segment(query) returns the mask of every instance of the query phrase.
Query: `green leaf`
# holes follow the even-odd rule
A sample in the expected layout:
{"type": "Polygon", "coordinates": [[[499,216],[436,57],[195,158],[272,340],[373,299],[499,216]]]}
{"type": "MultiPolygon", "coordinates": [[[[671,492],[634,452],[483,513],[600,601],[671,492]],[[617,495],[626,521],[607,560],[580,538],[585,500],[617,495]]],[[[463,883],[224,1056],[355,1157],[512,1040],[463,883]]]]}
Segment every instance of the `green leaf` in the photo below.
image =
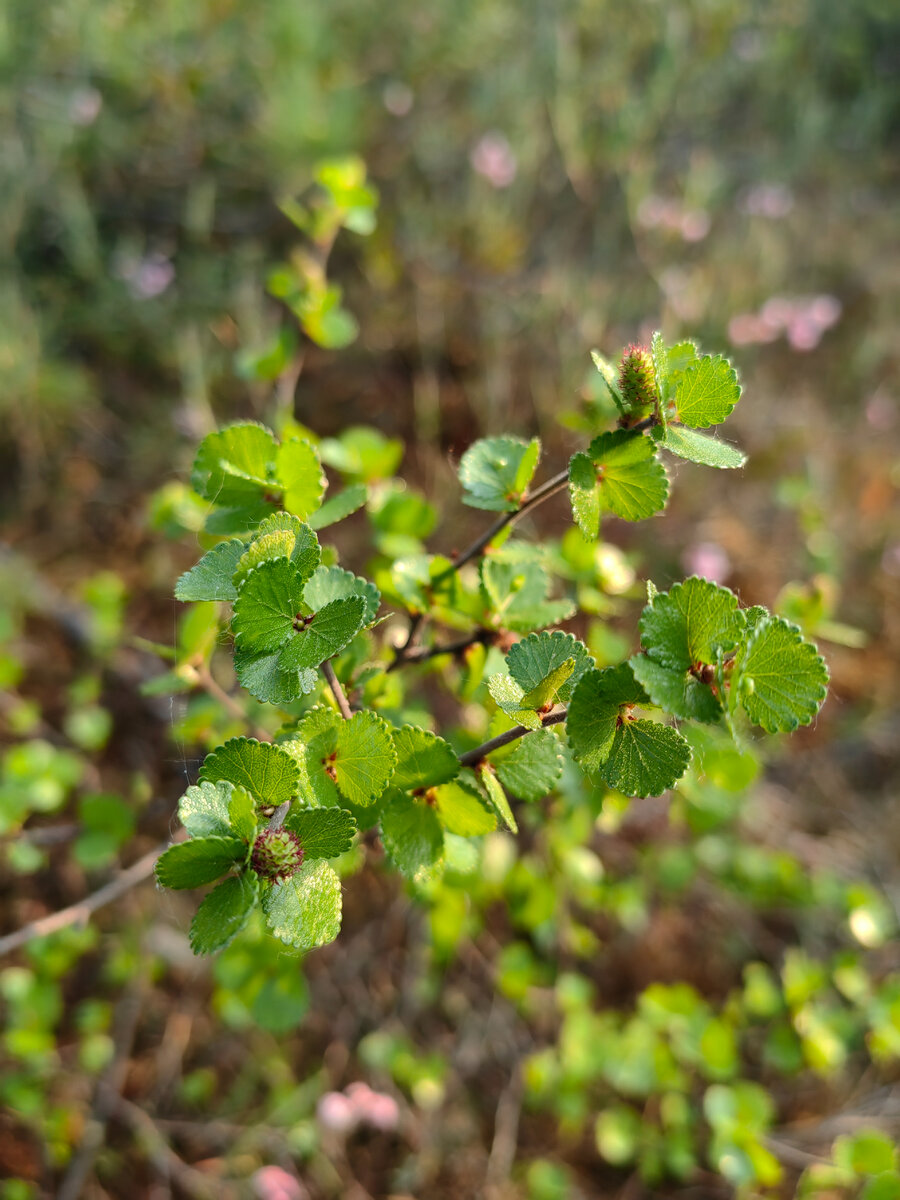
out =
{"type": "Polygon", "coordinates": [[[520,506],[536,468],[540,453],[540,442],[536,438],[529,442],[513,437],[478,439],[462,456],[459,466],[459,477],[464,490],[463,501],[470,506],[496,511],[514,511],[520,506]]]}
{"type": "Polygon", "coordinates": [[[317,452],[309,441],[294,438],[284,443],[278,448],[276,459],[277,478],[284,489],[284,508],[290,513],[303,519],[319,508],[326,486],[326,481],[317,452]]]}
{"type": "Polygon", "coordinates": [[[250,793],[260,805],[277,807],[297,794],[299,782],[299,770],[294,759],[279,747],[271,743],[262,743],[253,738],[234,737],[206,757],[200,772],[200,779],[209,782],[226,780],[250,793]]]}
{"type": "Polygon", "coordinates": [[[770,732],[788,732],[813,720],[826,696],[829,676],[825,663],[813,643],[805,641],[797,627],[778,617],[770,617],[757,623],[739,657],[739,691],[741,702],[752,722],[770,732]]]}
{"type": "Polygon", "coordinates": [[[265,561],[280,558],[290,559],[300,576],[306,580],[313,574],[321,559],[321,549],[315,534],[309,526],[288,513],[276,513],[263,520],[255,532],[253,541],[237,563],[233,579],[236,588],[240,588],[252,570],[265,561]]]}
{"type": "Polygon", "coordinates": [[[648,698],[642,687],[635,679],[629,663],[587,672],[577,685],[568,709],[567,722],[567,733],[574,755],[585,771],[597,771],[609,757],[618,727],[633,705],[647,704],[648,698]]]}
{"type": "Polygon", "coordinates": [[[500,781],[506,790],[522,800],[536,802],[553,792],[562,773],[563,763],[559,740],[551,731],[542,729],[521,738],[514,750],[497,764],[496,770],[500,781]]]}
{"type": "Polygon", "coordinates": [[[674,399],[678,421],[695,429],[719,424],[725,420],[740,399],[741,389],[735,369],[722,355],[704,355],[689,364],[681,373],[674,375],[674,399]]]}
{"type": "Polygon", "coordinates": [[[318,673],[315,669],[293,670],[282,670],[279,664],[280,650],[270,654],[257,655],[236,647],[234,660],[236,675],[242,687],[258,700],[277,705],[285,705],[314,690],[318,682],[318,673]]]}
{"type": "Polygon", "coordinates": [[[227,879],[213,890],[201,903],[191,923],[189,936],[192,949],[198,955],[212,954],[222,950],[244,929],[259,898],[259,882],[254,872],[246,871],[239,876],[227,879]]]}
{"type": "Polygon", "coordinates": [[[597,538],[601,514],[607,510],[629,522],[644,519],[664,509],[668,496],[668,480],[662,464],[658,461],[654,442],[636,430],[616,430],[596,437],[587,451],[574,455],[570,463],[570,496],[574,519],[586,538],[597,538]]]}
{"type": "Polygon", "coordinates": [[[337,566],[318,568],[307,583],[304,594],[304,601],[314,613],[332,601],[357,595],[364,597],[365,605],[363,621],[365,625],[370,624],[376,617],[381,598],[379,589],[369,581],[337,566]]]}
{"type": "Polygon", "coordinates": [[[332,942],[340,932],[342,905],[340,878],[327,863],[321,860],[310,859],[304,861],[299,871],[285,882],[266,889],[262,897],[262,905],[271,933],[285,943],[305,951],[332,942]]]}
{"type": "Polygon", "coordinates": [[[669,668],[645,654],[638,654],[630,659],[630,665],[637,680],[644,688],[653,703],[674,716],[713,724],[722,716],[722,706],[710,687],[688,671],[669,668]]]}
{"type": "Polygon", "coordinates": [[[542,566],[535,562],[513,562],[490,556],[482,560],[481,569],[482,590],[486,603],[492,613],[491,624],[519,632],[528,632],[543,625],[553,624],[566,619],[575,613],[575,605],[568,599],[552,601],[546,599],[550,584],[549,576],[542,566]]]}
{"type": "Polygon", "coordinates": [[[293,809],[285,819],[285,827],[298,835],[307,859],[330,859],[346,852],[350,847],[357,828],[353,815],[342,808],[331,807],[327,808],[293,809]]]}
{"type": "Polygon", "coordinates": [[[699,351],[696,343],[687,339],[668,348],[668,373],[677,374],[683,372],[687,366],[696,361],[699,356],[699,351]]]}
{"type": "Polygon", "coordinates": [[[388,439],[377,429],[367,426],[352,426],[343,430],[339,439],[324,439],[320,444],[319,449],[323,461],[346,476],[368,482],[390,478],[395,472],[403,456],[404,445],[401,439],[388,439]]]}
{"type": "Polygon", "coordinates": [[[552,689],[560,703],[567,703],[578,681],[584,673],[593,666],[593,661],[585,645],[572,634],[557,630],[530,634],[513,645],[506,657],[510,674],[527,694],[537,689],[553,676],[554,672],[569,661],[573,660],[573,669],[567,678],[560,678],[559,684],[552,689]]]}
{"type": "Polygon", "coordinates": [[[600,768],[601,777],[612,787],[630,796],[644,797],[661,795],[682,776],[690,760],[691,752],[688,742],[673,728],[646,719],[626,720],[616,730],[607,758],[600,768]]]}
{"type": "Polygon", "coordinates": [[[509,675],[500,673],[489,677],[487,681],[488,690],[498,707],[517,724],[536,730],[542,727],[541,715],[524,704],[524,693],[521,686],[509,675]]]}
{"type": "Polygon", "coordinates": [[[280,744],[282,749],[292,757],[298,765],[300,776],[299,794],[304,804],[313,807],[339,806],[340,800],[335,780],[336,773],[326,773],[326,768],[337,747],[337,739],[341,718],[333,709],[316,706],[299,723],[293,736],[280,744]]]}
{"type": "Polygon", "coordinates": [[[507,829],[514,833],[518,833],[518,826],[502,784],[495,773],[495,768],[488,762],[481,763],[477,770],[478,777],[487,794],[491,804],[500,820],[504,823],[507,829]]]}
{"type": "Polygon", "coordinates": [[[657,406],[657,416],[661,424],[661,428],[665,431],[667,424],[667,405],[671,391],[670,366],[669,353],[664,339],[661,332],[657,331],[652,334],[650,351],[653,365],[659,399],[657,406]]]}
{"type": "Polygon", "coordinates": [[[414,790],[448,782],[456,777],[460,768],[459,760],[452,748],[445,740],[434,734],[412,725],[406,725],[392,731],[397,760],[392,782],[393,787],[402,790],[414,790]]]}
{"type": "Polygon", "coordinates": [[[730,444],[682,426],[669,425],[664,432],[658,427],[651,431],[651,435],[661,447],[681,458],[697,463],[721,469],[741,468],[746,462],[746,455],[730,444]]]}
{"type": "Polygon", "coordinates": [[[613,400],[622,416],[626,416],[626,409],[618,382],[618,374],[614,365],[596,350],[591,350],[591,357],[596,368],[602,377],[613,400]]]}
{"type": "Polygon", "coordinates": [[[339,791],[351,803],[361,806],[369,806],[382,795],[394,771],[397,757],[390,726],[372,711],[356,713],[350,720],[342,721],[338,729],[333,766],[339,791]]]}
{"type": "Polygon", "coordinates": [[[237,644],[241,650],[259,655],[279,650],[295,631],[294,624],[298,613],[303,613],[303,592],[305,581],[302,571],[287,559],[281,558],[262,563],[251,572],[241,587],[234,605],[233,627],[237,644]]]}
{"type": "Polygon", "coordinates": [[[731,651],[744,633],[745,622],[734,593],[703,578],[692,576],[683,582],[675,584],[667,593],[659,592],[644,609],[640,621],[640,629],[642,644],[647,653],[663,666],[676,670],[685,671],[698,664],[715,665],[719,651],[731,651]]]}
{"type": "Polygon", "coordinates": [[[251,843],[255,836],[258,823],[256,809],[253,799],[249,793],[242,789],[236,789],[233,794],[229,805],[228,818],[231,830],[245,842],[251,843]]]}
{"type": "Polygon", "coordinates": [[[237,590],[231,580],[238,562],[246,547],[241,539],[233,539],[216,545],[203,556],[194,567],[179,577],[175,589],[175,597],[182,601],[218,601],[231,602],[237,597],[237,590]]]}
{"type": "Polygon", "coordinates": [[[277,447],[274,435],[264,426],[254,423],[239,423],[224,428],[205,437],[201,443],[195,460],[191,479],[192,487],[198,494],[222,507],[240,507],[258,502],[261,494],[273,480],[273,468],[277,447]]]}
{"type": "Polygon", "coordinates": [[[434,810],[442,827],[449,832],[465,838],[486,834],[496,829],[497,823],[495,814],[474,787],[469,786],[458,779],[431,789],[426,798],[433,803],[434,810]]]}
{"type": "Polygon", "coordinates": [[[214,783],[202,782],[188,788],[179,801],[178,808],[179,819],[192,837],[201,837],[230,834],[229,809],[233,786],[225,780],[214,783]]]}
{"type": "Polygon", "coordinates": [[[364,506],[368,497],[368,491],[365,484],[354,484],[327,499],[318,510],[311,514],[308,522],[315,531],[328,527],[345,519],[364,506]]]}
{"type": "Polygon", "coordinates": [[[303,629],[295,633],[282,651],[279,663],[282,670],[299,670],[316,667],[343,649],[353,638],[362,626],[367,603],[363,596],[355,595],[347,598],[333,601],[314,613],[303,629]]]}
{"type": "Polygon", "coordinates": [[[382,815],[381,824],[382,838],[386,851],[394,865],[405,875],[414,876],[420,869],[434,866],[442,857],[444,846],[442,830],[437,815],[424,799],[418,799],[402,793],[392,796],[382,815]]]}
{"type": "Polygon", "coordinates": [[[243,860],[246,855],[246,845],[239,839],[232,836],[212,836],[192,839],[172,846],[161,855],[155,866],[156,879],[163,886],[175,889],[189,889],[214,881],[231,868],[234,863],[243,860]]]}

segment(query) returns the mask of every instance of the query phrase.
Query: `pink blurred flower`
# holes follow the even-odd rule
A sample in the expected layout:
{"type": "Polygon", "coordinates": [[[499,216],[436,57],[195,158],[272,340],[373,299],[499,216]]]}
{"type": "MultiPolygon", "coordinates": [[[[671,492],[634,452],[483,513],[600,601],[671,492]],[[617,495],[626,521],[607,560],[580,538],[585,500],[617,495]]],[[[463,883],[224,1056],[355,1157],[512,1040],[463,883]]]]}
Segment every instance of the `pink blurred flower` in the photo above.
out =
{"type": "Polygon", "coordinates": [[[387,1133],[397,1128],[400,1116],[399,1107],[393,1097],[387,1094],[376,1092],[363,1082],[356,1082],[347,1086],[346,1093],[360,1122],[369,1124],[387,1133]]]}
{"type": "Polygon", "coordinates": [[[259,1200],[308,1200],[308,1193],[296,1178],[280,1167],[271,1165],[259,1169],[255,1173],[252,1180],[255,1193],[259,1200]]]}
{"type": "Polygon", "coordinates": [[[90,126],[97,118],[102,108],[103,101],[100,93],[95,87],[88,86],[75,89],[70,98],[68,108],[68,115],[71,122],[78,126],[90,126]]]}
{"type": "Polygon", "coordinates": [[[689,547],[682,556],[683,566],[688,573],[698,575],[717,583],[724,582],[731,573],[731,562],[725,550],[716,543],[702,542],[689,547]]]}
{"type": "Polygon", "coordinates": [[[327,1129],[336,1133],[346,1133],[353,1129],[357,1122],[357,1114],[351,1101],[343,1092],[327,1092],[319,1100],[317,1106],[317,1116],[320,1123],[327,1129]]]}
{"type": "Polygon", "coordinates": [[[470,162],[474,170],[485,178],[493,187],[500,189],[508,187],[515,179],[517,172],[517,159],[506,137],[501,132],[491,131],[481,137],[470,152],[470,162]]]}
{"type": "Polygon", "coordinates": [[[684,241],[691,243],[696,243],[705,239],[711,229],[711,219],[709,213],[704,210],[688,210],[682,214],[680,221],[680,232],[684,241]]]}
{"type": "Polygon", "coordinates": [[[749,215],[760,216],[774,220],[784,218],[794,207],[794,196],[790,189],[782,184],[759,184],[747,190],[740,201],[740,208],[749,215]]]}
{"type": "Polygon", "coordinates": [[[772,342],[778,335],[778,331],[756,314],[752,313],[743,313],[731,318],[728,327],[728,336],[732,344],[737,346],[772,342]]]}
{"type": "Polygon", "coordinates": [[[171,261],[163,255],[153,254],[140,258],[130,255],[123,257],[116,268],[116,273],[127,285],[134,298],[141,300],[154,298],[165,292],[175,279],[175,268],[171,261]]]}

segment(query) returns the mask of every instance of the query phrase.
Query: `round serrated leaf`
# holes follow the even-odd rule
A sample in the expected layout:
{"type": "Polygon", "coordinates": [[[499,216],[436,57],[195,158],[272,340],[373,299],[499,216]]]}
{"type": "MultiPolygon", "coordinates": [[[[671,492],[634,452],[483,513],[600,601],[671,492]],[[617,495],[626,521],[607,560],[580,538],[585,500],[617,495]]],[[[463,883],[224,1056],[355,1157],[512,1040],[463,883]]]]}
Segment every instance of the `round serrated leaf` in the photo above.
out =
{"type": "Polygon", "coordinates": [[[208,601],[232,602],[238,594],[232,579],[238,561],[244,553],[245,543],[240,539],[232,539],[215,546],[204,555],[193,568],[181,575],[176,584],[175,591],[176,599],[187,602],[208,601]]]}
{"type": "Polygon", "coordinates": [[[598,770],[608,757],[623,709],[649,701],[647,695],[636,680],[628,662],[616,666],[587,672],[578,683],[568,708],[566,725],[569,742],[576,758],[585,771],[598,770]]]}
{"type": "Polygon", "coordinates": [[[296,700],[302,695],[311,693],[317,685],[319,676],[315,669],[293,670],[283,671],[279,665],[280,651],[261,655],[256,655],[236,647],[234,660],[236,675],[242,687],[258,700],[277,705],[285,705],[296,700]]]}
{"type": "Polygon", "coordinates": [[[248,792],[262,805],[275,807],[291,799],[297,792],[299,780],[299,769],[294,759],[279,747],[271,743],[263,743],[251,738],[237,737],[229,740],[206,757],[200,772],[200,779],[211,782],[226,780],[248,792]]]}
{"type": "Polygon", "coordinates": [[[239,423],[228,426],[205,437],[201,443],[194,464],[191,480],[193,489],[203,497],[225,507],[236,507],[256,501],[261,491],[271,479],[277,444],[270,430],[256,423],[239,423]]]}
{"type": "Polygon", "coordinates": [[[540,453],[540,441],[534,438],[529,442],[511,437],[478,439],[462,456],[459,466],[459,478],[464,490],[463,501],[473,507],[496,511],[514,511],[519,507],[536,468],[540,453]]]}
{"type": "Polygon", "coordinates": [[[738,607],[737,597],[728,589],[697,576],[692,576],[681,583],[677,583],[667,592],[658,592],[644,609],[640,621],[641,642],[646,652],[659,663],[674,670],[686,671],[696,664],[715,665],[718,650],[729,651],[743,635],[745,619],[738,607]]]}
{"type": "Polygon", "coordinates": [[[741,702],[751,721],[770,732],[788,732],[813,720],[826,696],[829,676],[825,663],[814,644],[806,641],[797,627],[779,617],[769,617],[757,623],[739,660],[739,691],[741,702]]]}
{"type": "Polygon", "coordinates": [[[278,448],[276,456],[276,469],[278,480],[284,490],[284,508],[291,514],[303,519],[319,507],[325,490],[326,482],[316,449],[306,439],[290,439],[278,448]]]}
{"type": "Polygon", "coordinates": [[[424,799],[418,799],[402,793],[392,795],[382,815],[381,822],[382,838],[386,851],[394,864],[404,875],[413,876],[422,868],[431,867],[439,861],[443,852],[443,834],[436,814],[424,799]]]}
{"type": "Polygon", "coordinates": [[[574,660],[572,671],[554,691],[559,702],[567,703],[580,677],[593,666],[593,661],[585,645],[572,634],[559,631],[532,633],[513,645],[506,657],[510,674],[526,694],[537,688],[556,670],[569,660],[574,660]]]}
{"type": "Polygon", "coordinates": [[[688,364],[674,379],[674,399],[678,420],[685,425],[695,428],[702,428],[716,425],[725,420],[740,399],[741,389],[735,369],[722,355],[705,355],[688,364]]]}
{"type": "Polygon", "coordinates": [[[302,629],[294,633],[281,652],[279,665],[282,670],[299,670],[315,668],[345,647],[362,627],[366,604],[365,597],[354,595],[344,599],[334,600],[315,612],[302,629]]]}
{"type": "Polygon", "coordinates": [[[362,596],[365,602],[364,617],[364,624],[369,624],[375,619],[381,598],[379,589],[372,583],[340,567],[318,567],[307,583],[304,592],[304,599],[309,608],[316,612],[332,601],[357,595],[362,596]]]}
{"type": "Polygon", "coordinates": [[[323,860],[310,859],[303,862],[299,871],[283,883],[271,886],[262,892],[262,906],[270,931],[280,940],[301,950],[309,950],[333,941],[340,932],[342,905],[340,880],[334,870],[323,860]]]}
{"type": "Polygon", "coordinates": [[[239,876],[227,879],[212,891],[201,903],[191,923],[189,937],[191,946],[195,954],[202,955],[215,953],[224,949],[246,925],[257,902],[259,894],[258,879],[253,871],[245,871],[239,876]]]}
{"type": "Polygon", "coordinates": [[[307,859],[329,859],[339,856],[350,848],[357,826],[352,814],[342,808],[330,807],[328,808],[292,809],[284,823],[286,828],[297,834],[307,859]]]}
{"type": "Polygon", "coordinates": [[[247,848],[241,840],[232,836],[213,836],[192,839],[172,846],[162,854],[156,863],[155,874],[158,882],[163,886],[175,889],[188,889],[212,882],[229,870],[234,863],[245,859],[247,848]]]}
{"type": "Polygon", "coordinates": [[[275,652],[294,634],[294,623],[298,613],[303,613],[303,592],[305,580],[301,571],[289,559],[280,558],[263,562],[250,573],[240,588],[234,607],[233,627],[237,645],[244,651],[257,655],[275,652]]]}
{"type": "Polygon", "coordinates": [[[232,783],[222,780],[217,782],[201,782],[188,788],[178,803],[178,813],[180,821],[192,837],[199,837],[230,834],[229,809],[232,792],[232,783]]]}
{"type": "Polygon", "coordinates": [[[487,682],[489,694],[501,710],[515,722],[531,729],[539,729],[542,725],[541,717],[536,711],[523,706],[524,694],[521,687],[510,675],[499,673],[490,677],[487,682]]]}
{"type": "Polygon", "coordinates": [[[413,725],[407,725],[391,730],[398,759],[391,783],[394,788],[412,790],[448,782],[458,774],[460,767],[459,759],[449,744],[438,736],[413,725]]]}
{"type": "Polygon", "coordinates": [[[374,713],[369,711],[356,713],[350,720],[341,722],[337,735],[333,768],[339,790],[348,801],[359,806],[369,806],[382,795],[394,771],[397,755],[389,724],[374,713]]]}
{"type": "Polygon", "coordinates": [[[690,745],[674,728],[645,719],[624,721],[616,730],[607,758],[600,768],[601,777],[612,787],[630,796],[643,797],[660,795],[680,779],[686,769],[691,757],[690,745]]]}
{"type": "Polygon", "coordinates": [[[668,497],[668,479],[664,468],[657,458],[655,443],[638,431],[624,429],[601,434],[593,440],[586,455],[575,455],[570,466],[570,493],[575,518],[586,537],[595,538],[599,530],[599,516],[604,510],[630,521],[646,519],[664,508],[668,497]],[[591,463],[590,473],[587,467],[584,457],[591,463]]]}
{"type": "Polygon", "coordinates": [[[468,786],[458,779],[436,787],[429,792],[428,798],[433,804],[434,810],[443,829],[458,836],[467,837],[479,836],[493,831],[497,826],[496,815],[485,802],[474,787],[468,786]]]}
{"type": "Polygon", "coordinates": [[[553,792],[562,773],[563,763],[559,740],[550,730],[543,729],[523,737],[512,752],[496,765],[497,774],[504,787],[513,795],[523,800],[535,802],[553,792]]]}
{"type": "Polygon", "coordinates": [[[644,653],[632,657],[630,663],[636,679],[641,683],[653,703],[674,716],[714,724],[722,716],[722,706],[710,687],[687,671],[668,668],[644,653]]]}

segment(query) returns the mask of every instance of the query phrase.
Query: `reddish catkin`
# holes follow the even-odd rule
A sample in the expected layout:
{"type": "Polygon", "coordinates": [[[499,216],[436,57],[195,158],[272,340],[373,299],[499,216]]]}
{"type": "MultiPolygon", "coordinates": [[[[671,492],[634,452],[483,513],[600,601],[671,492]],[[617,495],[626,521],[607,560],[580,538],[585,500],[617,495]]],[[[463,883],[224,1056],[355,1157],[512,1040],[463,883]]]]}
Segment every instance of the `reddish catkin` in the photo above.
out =
{"type": "Polygon", "coordinates": [[[304,849],[297,834],[282,827],[274,830],[268,828],[261,831],[256,838],[251,857],[251,868],[262,878],[277,884],[282,883],[293,876],[301,867],[304,857],[304,849]]]}
{"type": "Polygon", "coordinates": [[[619,386],[625,405],[630,413],[639,416],[645,415],[655,408],[658,397],[655,372],[651,354],[647,347],[632,343],[626,349],[621,360],[619,372],[619,386]]]}

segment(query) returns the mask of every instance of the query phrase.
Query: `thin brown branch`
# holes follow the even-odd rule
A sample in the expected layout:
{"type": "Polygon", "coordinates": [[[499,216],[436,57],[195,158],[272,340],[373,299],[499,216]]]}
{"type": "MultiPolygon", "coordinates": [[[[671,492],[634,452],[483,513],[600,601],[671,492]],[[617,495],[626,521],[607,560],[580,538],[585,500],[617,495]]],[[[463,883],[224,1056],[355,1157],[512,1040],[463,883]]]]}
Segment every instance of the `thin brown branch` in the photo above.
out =
{"type": "MultiPolygon", "coordinates": [[[[0,956],[14,951],[36,938],[43,937],[73,925],[86,922],[93,913],[122,896],[148,878],[152,873],[156,860],[171,843],[167,841],[159,845],[122,872],[114,879],[84,899],[51,915],[33,921],[16,931],[0,938],[0,956]]],[[[175,841],[181,840],[184,834],[175,836],[175,841]]]]}
{"type": "Polygon", "coordinates": [[[478,644],[488,644],[496,635],[496,630],[481,628],[452,642],[427,646],[412,647],[405,652],[398,650],[398,656],[385,668],[389,672],[406,663],[421,663],[442,655],[455,655],[459,654],[471,646],[478,644]]]}
{"type": "Polygon", "coordinates": [[[321,666],[322,673],[333,695],[338,708],[343,718],[348,721],[353,714],[349,703],[330,661],[325,661],[321,666]]]}
{"type": "MultiPolygon", "coordinates": [[[[475,766],[489,754],[533,731],[524,725],[518,725],[460,756],[460,761],[463,766],[475,766]]],[[[548,714],[542,718],[542,727],[547,727],[564,722],[567,717],[567,709],[548,714]]]]}
{"type": "Polygon", "coordinates": [[[115,1050],[114,1057],[96,1086],[91,1114],[85,1126],[78,1149],[72,1159],[56,1193],[59,1200],[78,1200],[90,1176],[95,1160],[104,1143],[107,1125],[115,1109],[126,1081],[131,1051],[137,1031],[146,980],[143,973],[122,997],[117,1005],[114,1040],[115,1050]]]}
{"type": "MultiPolygon", "coordinates": [[[[230,715],[247,724],[247,714],[240,702],[232,696],[214,679],[208,664],[204,663],[196,668],[197,681],[204,690],[221,704],[230,715]]],[[[259,726],[252,730],[254,736],[260,741],[269,741],[268,731],[259,726]]]]}
{"type": "Polygon", "coordinates": [[[482,553],[492,540],[507,526],[515,522],[545,500],[564,488],[568,481],[568,469],[565,469],[544,483],[526,498],[517,509],[503,514],[456,558],[452,564],[432,580],[432,587],[453,575],[464,565],[482,553]]]}

